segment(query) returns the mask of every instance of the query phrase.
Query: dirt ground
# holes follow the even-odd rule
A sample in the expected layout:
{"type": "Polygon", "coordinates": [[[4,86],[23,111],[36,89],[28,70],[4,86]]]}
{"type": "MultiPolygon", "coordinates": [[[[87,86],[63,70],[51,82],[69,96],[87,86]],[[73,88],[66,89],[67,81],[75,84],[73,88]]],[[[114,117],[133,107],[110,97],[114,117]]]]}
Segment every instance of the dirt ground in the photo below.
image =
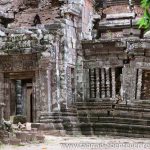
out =
{"type": "Polygon", "coordinates": [[[130,150],[150,150],[150,139],[144,139],[146,138],[138,139],[131,138],[115,137],[106,136],[98,137],[64,137],[50,136],[46,136],[45,142],[41,144],[34,143],[30,144],[13,146],[7,145],[2,145],[0,146],[0,150],[130,150]]]}

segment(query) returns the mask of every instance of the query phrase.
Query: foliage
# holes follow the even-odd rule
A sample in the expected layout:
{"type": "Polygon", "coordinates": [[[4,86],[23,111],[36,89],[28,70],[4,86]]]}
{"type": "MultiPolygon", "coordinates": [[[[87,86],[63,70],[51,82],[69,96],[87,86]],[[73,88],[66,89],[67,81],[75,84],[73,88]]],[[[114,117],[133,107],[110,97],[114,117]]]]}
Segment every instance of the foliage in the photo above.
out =
{"type": "Polygon", "coordinates": [[[18,124],[19,122],[23,124],[27,122],[26,117],[21,115],[16,115],[18,116],[14,116],[13,124],[14,122],[14,124],[18,124]]]}
{"type": "Polygon", "coordinates": [[[150,29],[150,11],[149,13],[150,7],[150,0],[142,0],[141,2],[141,6],[144,10],[144,12],[143,16],[138,22],[139,28],[150,29]]]}

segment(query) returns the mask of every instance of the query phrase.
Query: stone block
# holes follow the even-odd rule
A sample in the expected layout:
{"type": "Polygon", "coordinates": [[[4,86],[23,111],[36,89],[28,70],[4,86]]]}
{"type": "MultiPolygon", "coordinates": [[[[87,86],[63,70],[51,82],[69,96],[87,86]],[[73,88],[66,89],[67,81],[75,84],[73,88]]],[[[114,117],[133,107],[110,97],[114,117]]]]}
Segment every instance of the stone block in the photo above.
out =
{"type": "Polygon", "coordinates": [[[16,134],[16,138],[21,140],[21,142],[26,143],[26,142],[29,143],[35,140],[36,140],[36,133],[33,133],[29,132],[31,133],[27,132],[17,132],[16,134]]]}
{"type": "Polygon", "coordinates": [[[40,127],[41,123],[31,123],[31,128],[37,128],[38,129],[40,127]]]}
{"type": "Polygon", "coordinates": [[[14,145],[19,145],[21,142],[21,140],[16,138],[13,138],[9,140],[9,144],[14,145]]]}
{"type": "Polygon", "coordinates": [[[16,134],[16,138],[21,140],[21,142],[26,142],[26,135],[25,134],[21,132],[17,132],[16,134]]]}
{"type": "Polygon", "coordinates": [[[37,135],[36,138],[37,141],[41,143],[44,143],[45,137],[42,135],[37,135]]]}
{"type": "Polygon", "coordinates": [[[43,123],[42,125],[41,123],[38,129],[39,130],[48,130],[53,129],[53,128],[52,124],[47,123],[43,123]]]}

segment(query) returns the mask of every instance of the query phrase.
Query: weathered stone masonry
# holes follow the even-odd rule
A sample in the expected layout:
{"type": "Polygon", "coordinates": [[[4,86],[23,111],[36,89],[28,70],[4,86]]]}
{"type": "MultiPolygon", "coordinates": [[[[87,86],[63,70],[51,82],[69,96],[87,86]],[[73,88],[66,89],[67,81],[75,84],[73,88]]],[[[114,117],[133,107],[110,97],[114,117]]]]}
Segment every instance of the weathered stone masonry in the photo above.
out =
{"type": "Polygon", "coordinates": [[[21,0],[7,1],[1,0],[0,3],[0,104],[0,111],[4,106],[4,119],[9,120],[10,116],[19,115],[25,115],[30,122],[36,122],[47,123],[47,129],[58,130],[64,130],[69,134],[79,134],[79,132],[85,135],[95,134],[96,135],[109,133],[116,135],[123,135],[132,136],[133,133],[138,136],[143,135],[149,137],[149,108],[150,91],[149,87],[150,69],[149,31],[145,35],[143,29],[139,29],[136,23],[143,13],[143,11],[140,6],[140,1],[131,0],[43,0],[21,0]]]}
{"type": "Polygon", "coordinates": [[[83,100],[90,99],[103,99],[103,98],[115,100],[116,95],[121,95],[125,103],[132,103],[136,102],[141,99],[141,100],[148,99],[148,88],[147,81],[143,81],[148,79],[148,71],[149,49],[149,39],[146,38],[142,39],[143,34],[141,30],[139,30],[136,23],[140,16],[138,12],[142,12],[139,7],[140,1],[136,2],[132,1],[131,5],[128,1],[118,1],[119,5],[116,5],[115,1],[103,1],[99,2],[99,8],[101,17],[97,17],[95,23],[93,33],[98,33],[95,35],[93,35],[93,40],[85,40],[82,42],[84,59],[83,63],[84,73],[87,74],[86,78],[83,82],[84,89],[84,96],[83,100]]]}
{"type": "Polygon", "coordinates": [[[77,104],[77,114],[79,121],[76,125],[80,127],[82,135],[98,135],[105,134],[126,136],[149,137],[149,114],[150,110],[149,101],[149,76],[149,45],[149,32],[144,34],[144,30],[137,27],[137,22],[143,13],[140,5],[140,1],[120,0],[105,0],[97,1],[95,8],[97,12],[93,17],[92,39],[82,39],[82,51],[80,55],[82,55],[82,74],[82,78],[78,84],[82,87],[79,92],[82,97],[77,104]]]}
{"type": "Polygon", "coordinates": [[[1,1],[0,6],[0,41],[1,45],[0,48],[1,52],[0,59],[1,62],[0,67],[1,85],[0,89],[1,94],[0,101],[5,103],[4,118],[9,120],[11,116],[20,114],[27,116],[28,121],[38,122],[41,113],[49,113],[55,111],[61,111],[62,108],[67,109],[75,103],[77,94],[76,85],[77,85],[76,78],[77,73],[76,70],[77,52],[78,49],[82,49],[80,43],[82,36],[88,36],[88,29],[92,27],[89,24],[89,20],[91,21],[93,10],[91,1],[64,1],[55,0],[37,1],[36,0],[30,1],[26,0],[20,1],[14,0],[16,1],[6,1],[8,2],[1,1]],[[85,11],[86,4],[90,6],[90,16],[86,16],[87,7],[85,11]],[[83,13],[84,25],[84,32],[82,32],[82,15],[83,13]]]}

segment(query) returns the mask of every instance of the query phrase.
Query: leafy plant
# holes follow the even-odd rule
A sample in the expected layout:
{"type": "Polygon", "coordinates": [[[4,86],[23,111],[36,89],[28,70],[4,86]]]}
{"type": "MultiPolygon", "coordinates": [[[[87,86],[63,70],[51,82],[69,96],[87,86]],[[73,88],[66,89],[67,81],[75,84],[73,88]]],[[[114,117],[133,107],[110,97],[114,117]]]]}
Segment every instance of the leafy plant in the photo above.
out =
{"type": "Polygon", "coordinates": [[[139,28],[150,29],[150,11],[149,13],[150,7],[150,0],[142,0],[141,2],[141,6],[144,10],[144,12],[143,17],[139,20],[137,24],[139,25],[139,28]]]}

